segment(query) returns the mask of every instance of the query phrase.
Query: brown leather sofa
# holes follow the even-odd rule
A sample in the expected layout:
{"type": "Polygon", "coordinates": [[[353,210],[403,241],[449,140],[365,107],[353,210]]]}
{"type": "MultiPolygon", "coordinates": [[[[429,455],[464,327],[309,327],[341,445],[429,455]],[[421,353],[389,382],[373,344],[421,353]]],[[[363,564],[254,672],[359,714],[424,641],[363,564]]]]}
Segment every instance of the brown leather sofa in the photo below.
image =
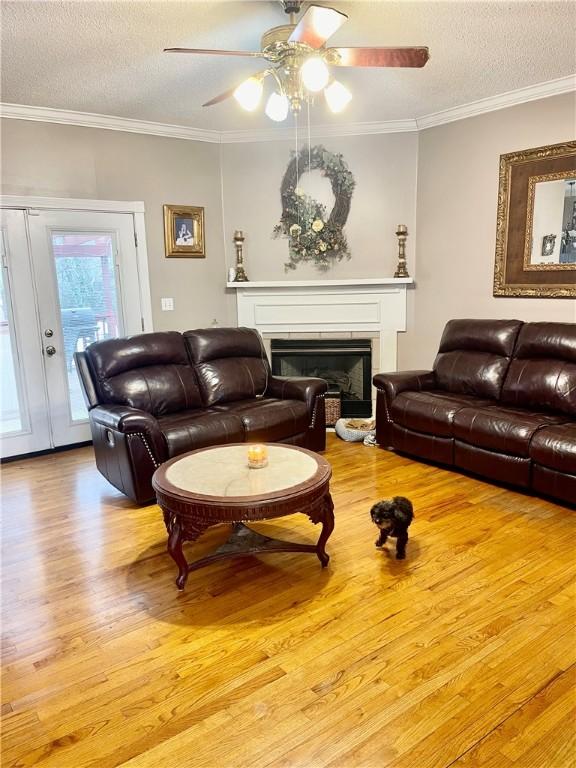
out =
{"type": "Polygon", "coordinates": [[[237,442],[283,442],[321,451],[325,448],[325,424],[324,395],[328,385],[320,378],[273,377],[260,338],[256,331],[246,328],[220,328],[184,332],[159,332],[93,343],[74,356],[88,407],[97,467],[110,483],[140,504],[154,500],[151,478],[158,465],[174,456],[202,447],[237,442]]]}
{"type": "Polygon", "coordinates": [[[377,394],[376,437],[380,445],[405,453],[576,504],[576,323],[524,323],[514,320],[452,320],[446,325],[432,370],[377,374],[374,378],[377,394]]]}

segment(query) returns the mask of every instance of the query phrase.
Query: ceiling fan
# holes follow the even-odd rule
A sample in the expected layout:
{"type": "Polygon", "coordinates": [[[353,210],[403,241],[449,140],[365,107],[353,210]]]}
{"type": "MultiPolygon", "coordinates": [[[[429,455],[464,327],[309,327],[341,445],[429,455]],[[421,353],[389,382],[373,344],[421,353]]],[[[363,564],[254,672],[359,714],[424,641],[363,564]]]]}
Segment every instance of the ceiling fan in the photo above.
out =
{"type": "Polygon", "coordinates": [[[273,120],[280,121],[285,119],[290,108],[295,114],[299,112],[304,102],[310,101],[314,93],[323,91],[329,108],[336,114],[344,109],[352,97],[349,89],[331,76],[329,66],[342,67],[424,67],[429,57],[428,47],[325,47],[325,42],[347,21],[348,16],[332,8],[311,4],[297,23],[295,18],[300,12],[303,0],[282,0],[283,9],[290,17],[290,23],[269,29],[262,35],[260,51],[216,50],[207,49],[167,48],[165,52],[262,58],[270,62],[271,66],[253,75],[243,82],[206,102],[201,106],[208,107],[234,96],[243,108],[249,111],[256,110],[262,96],[264,79],[269,75],[273,78],[276,88],[267,101],[266,114],[273,120]]]}

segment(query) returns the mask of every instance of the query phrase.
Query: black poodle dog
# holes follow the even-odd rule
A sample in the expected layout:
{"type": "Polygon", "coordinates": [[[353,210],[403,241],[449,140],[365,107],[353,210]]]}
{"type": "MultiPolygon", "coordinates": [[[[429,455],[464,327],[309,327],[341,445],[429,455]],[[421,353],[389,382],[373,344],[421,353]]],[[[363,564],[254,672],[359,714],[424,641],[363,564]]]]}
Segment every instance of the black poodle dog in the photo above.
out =
{"type": "Polygon", "coordinates": [[[372,520],[380,530],[379,538],[375,541],[376,547],[381,548],[389,536],[397,538],[396,553],[396,559],[404,559],[406,554],[406,546],[408,539],[408,529],[414,517],[412,503],[406,497],[397,496],[380,501],[373,506],[370,512],[372,520]]]}

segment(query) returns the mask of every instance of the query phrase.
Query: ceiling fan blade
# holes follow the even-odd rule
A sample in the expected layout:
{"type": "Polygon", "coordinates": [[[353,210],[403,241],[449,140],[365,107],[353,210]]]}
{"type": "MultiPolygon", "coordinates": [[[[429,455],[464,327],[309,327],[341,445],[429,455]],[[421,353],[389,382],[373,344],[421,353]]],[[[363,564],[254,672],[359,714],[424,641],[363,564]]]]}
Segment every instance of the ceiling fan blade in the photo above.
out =
{"type": "Polygon", "coordinates": [[[176,53],[186,53],[191,54],[212,55],[239,56],[250,57],[262,57],[262,52],[224,50],[202,49],[180,48],[166,48],[163,52],[176,53]]]}
{"type": "Polygon", "coordinates": [[[208,107],[214,105],[223,101],[233,96],[233,94],[237,86],[234,87],[223,93],[213,98],[207,102],[201,105],[203,107],[208,107]]]}
{"type": "Polygon", "coordinates": [[[288,42],[295,42],[304,43],[315,49],[319,48],[347,21],[348,16],[334,9],[321,6],[311,5],[299,22],[288,39],[288,42]]]}
{"type": "MultiPolygon", "coordinates": [[[[238,84],[215,97],[210,100],[202,105],[202,107],[208,107],[214,105],[223,101],[233,96],[234,93],[239,84],[238,84]]],[[[266,70],[252,74],[250,77],[258,77],[267,75],[267,70],[266,70]]]]}
{"type": "Polygon", "coordinates": [[[429,51],[427,47],[354,47],[350,48],[330,48],[329,51],[337,51],[341,60],[333,62],[336,66],[357,67],[423,67],[429,59],[429,51]]]}

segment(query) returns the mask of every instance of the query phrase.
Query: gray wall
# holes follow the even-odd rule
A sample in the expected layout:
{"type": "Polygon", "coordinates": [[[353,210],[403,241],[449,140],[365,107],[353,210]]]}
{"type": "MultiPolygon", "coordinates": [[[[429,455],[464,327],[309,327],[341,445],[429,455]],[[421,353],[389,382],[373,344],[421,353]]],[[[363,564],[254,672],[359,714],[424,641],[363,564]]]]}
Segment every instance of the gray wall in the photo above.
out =
{"type": "Polygon", "coordinates": [[[148,254],[154,325],[156,330],[176,329],[181,330],[210,325],[215,318],[220,325],[235,324],[235,298],[225,292],[225,269],[223,244],[220,146],[215,144],[72,126],[5,119],[2,123],[2,192],[6,194],[120,200],[142,200],[145,204],[148,254]],[[166,259],[164,253],[162,205],[166,203],[205,206],[206,259],[166,259]],[[161,312],[160,297],[174,297],[175,311],[161,312]]]}
{"type": "MultiPolygon", "coordinates": [[[[272,142],[222,145],[222,165],[224,196],[224,224],[227,235],[226,256],[228,264],[234,263],[234,247],[230,238],[235,229],[243,230],[246,237],[244,251],[249,277],[253,280],[303,280],[392,276],[397,264],[397,239],[394,233],[398,224],[407,224],[410,234],[407,243],[408,269],[414,267],[417,148],[418,137],[416,132],[399,134],[352,136],[312,140],[312,145],[322,144],[329,151],[342,154],[356,180],[350,213],[345,229],[352,256],[351,260],[337,263],[325,274],[311,264],[301,264],[296,271],[285,272],[284,265],[288,258],[288,240],[271,238],[273,227],[279,222],[281,214],[280,185],[290,159],[293,142],[272,142]]],[[[313,196],[332,207],[333,197],[330,191],[329,199],[313,196]]]]}
{"type": "Polygon", "coordinates": [[[426,368],[432,363],[445,322],[456,317],[495,318],[515,318],[527,321],[576,322],[576,302],[570,299],[496,298],[492,296],[500,154],[574,139],[575,131],[574,93],[532,102],[422,131],[419,135],[416,269],[417,287],[410,295],[408,333],[400,335],[399,368],[426,368]]]}
{"type": "Polygon", "coordinates": [[[244,229],[247,270],[252,281],[390,276],[395,271],[397,248],[394,232],[398,223],[408,224],[408,266],[418,285],[408,293],[408,333],[400,335],[399,367],[426,367],[432,362],[444,324],[451,317],[514,317],[526,320],[576,321],[576,302],[568,299],[511,299],[492,297],[499,154],[574,138],[574,94],[565,94],[414,133],[335,138],[313,141],[343,154],[357,181],[346,231],[354,258],[336,265],[325,276],[309,264],[287,274],[283,267],[288,254],[287,240],[273,240],[271,233],[281,214],[279,186],[287,165],[291,142],[272,142],[219,145],[88,128],[9,120],[2,120],[3,193],[9,194],[145,201],[154,322],[157,329],[182,329],[210,325],[215,319],[220,325],[235,324],[235,292],[225,290],[226,264],[234,263],[233,230],[244,229]],[[164,257],[162,203],[202,205],[206,210],[207,259],[168,259],[164,257]],[[174,296],[175,312],[160,312],[160,297],[174,296]]]}

